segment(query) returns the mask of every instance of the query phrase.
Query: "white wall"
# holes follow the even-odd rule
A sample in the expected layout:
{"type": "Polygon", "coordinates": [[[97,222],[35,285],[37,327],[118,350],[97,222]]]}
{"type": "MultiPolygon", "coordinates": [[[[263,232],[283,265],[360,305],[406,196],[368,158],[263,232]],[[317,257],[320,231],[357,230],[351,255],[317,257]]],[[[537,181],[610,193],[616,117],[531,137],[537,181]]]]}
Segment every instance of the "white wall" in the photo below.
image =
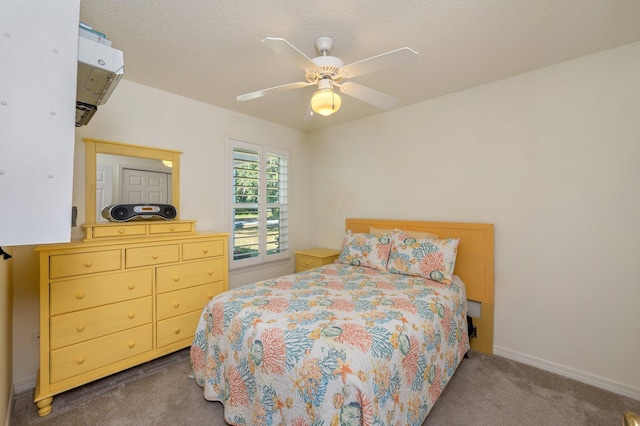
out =
{"type": "Polygon", "coordinates": [[[72,162],[74,135],[79,0],[68,0],[53,2],[41,0],[3,0],[0,5],[0,154],[0,245],[13,245],[61,242],[69,241],[71,224],[72,162]],[[28,196],[24,195],[28,187],[28,196]]]}
{"type": "MultiPolygon", "coordinates": [[[[127,81],[122,80],[106,104],[101,106],[89,124],[76,130],[73,203],[78,209],[78,225],[85,223],[85,152],[84,137],[179,150],[183,152],[181,159],[181,218],[197,220],[196,228],[200,231],[226,232],[224,175],[225,165],[225,137],[230,136],[237,139],[264,144],[288,150],[290,154],[290,231],[292,252],[307,246],[307,224],[306,189],[308,185],[305,135],[301,132],[127,81]]],[[[14,332],[16,336],[29,336],[32,330],[38,328],[38,260],[31,246],[18,247],[20,256],[15,256],[17,276],[21,284],[16,284],[14,332]]],[[[31,347],[29,338],[16,339],[14,349],[14,377],[17,393],[34,386],[38,362],[37,348],[31,347]]],[[[231,288],[254,281],[292,273],[296,266],[293,256],[288,262],[278,263],[266,268],[237,271],[229,275],[231,288]]],[[[72,228],[72,239],[83,239],[82,227],[72,228]]]]}
{"type": "Polygon", "coordinates": [[[640,42],[505,80],[310,134],[311,170],[310,241],[322,246],[339,247],[346,217],[359,217],[495,223],[496,256],[495,352],[640,399],[640,370],[637,366],[640,287],[638,278],[637,257],[640,252],[640,124],[640,42]]]}

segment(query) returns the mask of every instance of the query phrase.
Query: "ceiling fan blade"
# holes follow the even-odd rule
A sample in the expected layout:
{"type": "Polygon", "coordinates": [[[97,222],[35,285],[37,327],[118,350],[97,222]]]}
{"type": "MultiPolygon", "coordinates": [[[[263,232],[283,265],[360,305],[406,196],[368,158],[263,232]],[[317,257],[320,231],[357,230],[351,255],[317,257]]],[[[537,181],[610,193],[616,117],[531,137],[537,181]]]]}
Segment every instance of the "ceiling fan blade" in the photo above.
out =
{"type": "Polygon", "coordinates": [[[289,90],[305,87],[315,83],[303,82],[296,82],[264,89],[249,93],[237,96],[237,101],[245,101],[250,100],[264,96],[270,94],[277,93],[289,90]]]}
{"type": "Polygon", "coordinates": [[[406,47],[378,55],[349,64],[342,68],[342,73],[345,78],[350,78],[379,71],[392,67],[413,63],[417,60],[418,53],[407,47],[406,47]]]}
{"type": "Polygon", "coordinates": [[[345,82],[340,85],[340,91],[345,94],[383,109],[388,110],[396,107],[397,99],[391,96],[359,84],[351,82],[345,82]]]}
{"type": "Polygon", "coordinates": [[[318,67],[307,56],[286,40],[282,38],[277,38],[268,37],[262,40],[262,42],[273,51],[286,57],[298,65],[302,69],[306,71],[315,69],[318,67]]]}

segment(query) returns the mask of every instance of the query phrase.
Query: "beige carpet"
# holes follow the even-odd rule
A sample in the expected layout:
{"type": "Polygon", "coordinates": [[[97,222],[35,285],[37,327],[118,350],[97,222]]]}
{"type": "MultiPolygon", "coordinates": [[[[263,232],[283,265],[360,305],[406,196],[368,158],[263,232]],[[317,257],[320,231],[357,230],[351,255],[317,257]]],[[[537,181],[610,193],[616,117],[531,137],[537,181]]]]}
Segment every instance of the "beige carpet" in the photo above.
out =
{"type": "MultiPolygon", "coordinates": [[[[476,426],[525,425],[539,425],[621,426],[624,411],[640,412],[640,402],[496,356],[491,357],[470,351],[470,357],[464,360],[423,425],[430,426],[472,425],[476,426]]],[[[221,403],[204,401],[201,388],[189,377],[190,370],[189,353],[187,349],[59,395],[54,398],[53,413],[40,419],[32,399],[32,391],[16,395],[13,412],[12,425],[58,425],[63,426],[86,425],[225,425],[221,403]]]]}

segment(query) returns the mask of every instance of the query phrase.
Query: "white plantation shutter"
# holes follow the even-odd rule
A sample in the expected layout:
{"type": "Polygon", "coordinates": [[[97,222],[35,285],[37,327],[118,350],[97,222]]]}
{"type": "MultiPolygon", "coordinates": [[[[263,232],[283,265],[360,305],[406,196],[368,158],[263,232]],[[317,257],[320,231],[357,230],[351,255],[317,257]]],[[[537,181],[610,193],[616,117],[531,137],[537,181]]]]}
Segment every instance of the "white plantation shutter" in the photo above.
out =
{"type": "Polygon", "coordinates": [[[267,256],[275,255],[288,250],[288,207],[287,182],[288,156],[282,152],[268,152],[266,162],[266,225],[267,233],[266,250],[267,256]]]}
{"type": "Polygon", "coordinates": [[[230,264],[232,268],[261,263],[282,258],[288,256],[288,176],[288,152],[230,139],[228,142],[231,155],[230,179],[231,201],[231,247],[230,264]]]}

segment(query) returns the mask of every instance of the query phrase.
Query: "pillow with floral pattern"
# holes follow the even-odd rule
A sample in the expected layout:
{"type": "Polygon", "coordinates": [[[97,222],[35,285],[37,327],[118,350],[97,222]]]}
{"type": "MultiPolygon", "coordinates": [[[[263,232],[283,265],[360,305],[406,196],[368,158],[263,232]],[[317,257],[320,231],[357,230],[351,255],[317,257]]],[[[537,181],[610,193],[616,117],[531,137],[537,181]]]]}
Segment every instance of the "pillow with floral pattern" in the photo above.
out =
{"type": "Polygon", "coordinates": [[[338,262],[358,266],[373,268],[382,271],[386,271],[391,247],[391,234],[378,235],[361,233],[352,233],[349,231],[344,238],[342,251],[338,258],[338,262]]]}
{"type": "Polygon", "coordinates": [[[404,235],[396,231],[392,235],[392,246],[388,264],[388,272],[422,277],[447,284],[452,282],[454,268],[460,239],[456,238],[442,239],[418,239],[404,235]]]}

